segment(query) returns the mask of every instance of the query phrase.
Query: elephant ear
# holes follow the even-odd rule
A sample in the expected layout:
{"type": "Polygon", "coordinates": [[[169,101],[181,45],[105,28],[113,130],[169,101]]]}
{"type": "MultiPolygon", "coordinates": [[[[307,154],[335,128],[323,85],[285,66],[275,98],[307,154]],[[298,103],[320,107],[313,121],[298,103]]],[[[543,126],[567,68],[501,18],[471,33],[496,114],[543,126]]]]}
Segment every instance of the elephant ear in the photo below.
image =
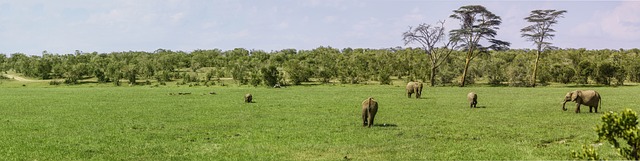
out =
{"type": "Polygon", "coordinates": [[[576,101],[582,94],[580,93],[582,92],[578,90],[573,92],[571,97],[571,101],[576,101]]]}

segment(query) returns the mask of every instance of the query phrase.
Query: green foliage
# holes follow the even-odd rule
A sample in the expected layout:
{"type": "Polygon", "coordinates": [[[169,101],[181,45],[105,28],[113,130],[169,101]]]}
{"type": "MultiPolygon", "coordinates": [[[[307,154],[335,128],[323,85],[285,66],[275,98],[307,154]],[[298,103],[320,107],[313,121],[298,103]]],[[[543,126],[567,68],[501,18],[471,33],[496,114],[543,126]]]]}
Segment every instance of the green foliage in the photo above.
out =
{"type": "Polygon", "coordinates": [[[640,160],[640,130],[638,126],[638,117],[637,113],[630,109],[626,109],[620,113],[609,112],[604,114],[601,118],[603,124],[596,127],[596,132],[598,133],[599,139],[604,140],[611,144],[615,147],[619,154],[627,159],[640,160]],[[620,142],[626,143],[628,145],[621,145],[620,142]]]}
{"type": "Polygon", "coordinates": [[[383,70],[379,71],[378,75],[378,79],[379,79],[381,85],[391,85],[392,83],[392,81],[390,77],[391,76],[391,72],[385,68],[385,70],[383,70]]]}
{"type": "Polygon", "coordinates": [[[291,61],[286,64],[285,70],[287,73],[289,77],[289,81],[291,81],[291,83],[295,85],[299,85],[303,82],[308,82],[311,77],[313,73],[305,64],[302,64],[305,62],[295,61],[291,61]]]}
{"type": "Polygon", "coordinates": [[[280,77],[279,79],[280,75],[279,72],[275,66],[271,65],[271,66],[261,68],[262,78],[266,86],[272,87],[277,84],[279,83],[280,77]]]}
{"type": "Polygon", "coordinates": [[[488,84],[493,85],[499,85],[503,82],[507,81],[507,79],[505,75],[504,70],[508,64],[505,60],[502,59],[498,56],[494,56],[492,57],[484,57],[480,60],[479,61],[479,68],[485,70],[482,73],[483,76],[488,79],[488,84]]]}
{"type": "Polygon", "coordinates": [[[596,74],[595,81],[600,84],[609,85],[610,85],[611,79],[614,75],[618,69],[609,62],[604,62],[600,64],[599,64],[597,68],[596,69],[596,74]]]}
{"type": "Polygon", "coordinates": [[[628,72],[627,72],[629,76],[629,80],[636,83],[640,82],[640,62],[636,62],[629,66],[628,67],[628,72]]]}
{"type": "Polygon", "coordinates": [[[549,72],[551,77],[551,81],[557,82],[565,84],[569,83],[574,81],[575,71],[572,66],[566,65],[558,64],[554,64],[550,67],[549,72]]]}
{"type": "Polygon", "coordinates": [[[249,84],[255,87],[257,87],[262,81],[262,79],[259,73],[255,72],[251,72],[250,75],[250,77],[249,84]]]}
{"type": "MultiPolygon", "coordinates": [[[[562,18],[566,10],[533,10],[528,17],[524,17],[526,21],[532,23],[532,24],[521,29],[522,34],[520,35],[528,41],[534,42],[536,46],[536,57],[534,60],[534,65],[530,85],[536,87],[537,71],[541,55],[545,50],[554,48],[548,40],[552,39],[555,35],[555,30],[550,27],[556,24],[558,18],[562,18]]],[[[540,82],[544,84],[551,78],[547,73],[543,73],[540,78],[540,82]]]]}
{"type": "Polygon", "coordinates": [[[590,145],[583,145],[581,151],[578,151],[572,150],[572,155],[574,159],[583,160],[604,160],[602,159],[601,159],[599,154],[598,154],[597,150],[594,146],[590,145]]]}
{"type": "MultiPolygon", "coordinates": [[[[400,80],[428,82],[434,76],[436,85],[448,85],[459,83],[464,72],[466,55],[465,51],[453,50],[449,57],[438,58],[442,63],[436,68],[430,63],[431,59],[421,48],[405,48],[377,49],[347,48],[340,50],[329,47],[320,47],[313,50],[300,50],[290,49],[268,53],[257,50],[249,51],[241,48],[227,51],[211,50],[200,50],[188,53],[160,49],[152,53],[131,51],[127,52],[97,53],[54,54],[46,53],[41,56],[28,56],[24,54],[16,53],[7,58],[0,58],[5,69],[27,77],[46,80],[60,79],[69,84],[80,84],[89,82],[112,83],[119,86],[121,80],[133,84],[147,80],[155,80],[159,82],[169,82],[173,80],[184,81],[184,72],[201,73],[203,81],[214,81],[221,86],[228,77],[241,85],[251,84],[251,73],[256,72],[263,81],[267,80],[261,69],[275,67],[278,72],[276,77],[279,83],[301,84],[305,82],[329,83],[333,81],[338,81],[343,84],[356,84],[376,81],[385,84],[400,80]]],[[[573,83],[584,84],[623,85],[625,81],[640,82],[640,54],[632,50],[615,50],[558,49],[546,51],[540,58],[537,81],[541,83],[573,83]]],[[[476,63],[470,64],[466,81],[477,81],[482,84],[498,85],[503,83],[515,86],[531,86],[533,66],[531,62],[536,57],[527,50],[490,51],[475,58],[476,63]]],[[[271,83],[262,82],[263,86],[271,83]]]]}
{"type": "Polygon", "coordinates": [[[458,9],[453,11],[455,13],[449,16],[449,17],[460,21],[460,28],[451,30],[450,35],[453,40],[460,43],[458,47],[466,51],[465,64],[461,78],[461,86],[465,86],[466,80],[473,80],[473,77],[469,77],[467,76],[470,63],[473,59],[479,55],[487,53],[489,49],[496,50],[502,50],[507,49],[510,44],[511,43],[495,39],[498,27],[501,23],[501,17],[494,14],[481,5],[466,5],[468,6],[463,6],[458,9]],[[480,44],[480,40],[486,40],[492,44],[488,46],[484,46],[480,44]]]}
{"type": "Polygon", "coordinates": [[[200,81],[198,77],[198,74],[197,73],[185,72],[182,77],[183,79],[183,83],[199,82],[200,81]]]}
{"type": "Polygon", "coordinates": [[[532,71],[531,66],[528,60],[528,55],[522,54],[517,54],[516,56],[510,64],[510,65],[507,70],[507,77],[509,81],[509,85],[511,86],[518,87],[522,87],[531,86],[530,81],[531,78],[529,73],[532,71]]]}
{"type": "Polygon", "coordinates": [[[236,82],[237,83],[241,85],[245,85],[248,83],[247,74],[249,72],[245,71],[249,69],[239,63],[236,64],[232,66],[231,67],[231,75],[232,77],[236,82]]]}
{"type": "Polygon", "coordinates": [[[576,76],[577,82],[575,83],[582,84],[588,84],[588,81],[589,77],[593,77],[596,69],[596,65],[598,64],[592,63],[588,60],[583,60],[578,64],[578,68],[576,70],[577,75],[576,76]]]}

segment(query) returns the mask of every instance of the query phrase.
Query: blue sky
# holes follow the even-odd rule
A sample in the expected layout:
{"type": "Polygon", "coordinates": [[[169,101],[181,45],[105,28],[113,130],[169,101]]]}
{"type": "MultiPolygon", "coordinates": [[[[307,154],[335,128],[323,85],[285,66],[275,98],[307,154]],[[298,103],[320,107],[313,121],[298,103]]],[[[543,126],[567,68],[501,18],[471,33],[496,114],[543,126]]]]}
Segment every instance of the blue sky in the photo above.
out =
{"type": "Polygon", "coordinates": [[[153,51],[159,48],[173,50],[192,51],[198,49],[225,49],[242,48],[270,51],[290,48],[301,49],[313,49],[323,45],[338,48],[386,48],[400,46],[404,47],[401,35],[410,26],[415,26],[421,23],[434,24],[440,20],[446,20],[447,31],[459,26],[459,22],[448,18],[452,11],[464,5],[482,5],[503,19],[497,38],[512,43],[512,48],[533,48],[533,44],[520,37],[520,29],[529,24],[523,20],[534,9],[555,9],[568,11],[555,27],[557,33],[552,43],[560,48],[616,49],[640,48],[640,1],[443,1],[399,0],[260,0],[251,1],[244,0],[0,0],[0,53],[9,54],[20,52],[31,55],[39,55],[45,50],[51,53],[67,54],[79,50],[84,52],[143,51],[153,51]]]}

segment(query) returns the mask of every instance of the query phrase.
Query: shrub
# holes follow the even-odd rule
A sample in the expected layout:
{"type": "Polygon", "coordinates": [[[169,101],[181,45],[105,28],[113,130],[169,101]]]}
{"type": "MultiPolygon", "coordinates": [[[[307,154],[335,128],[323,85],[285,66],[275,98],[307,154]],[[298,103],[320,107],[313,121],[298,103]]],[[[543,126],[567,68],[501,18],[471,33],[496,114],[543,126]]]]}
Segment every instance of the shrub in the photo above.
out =
{"type": "Polygon", "coordinates": [[[257,87],[262,81],[262,80],[259,75],[258,73],[252,73],[250,74],[250,78],[249,82],[252,86],[257,87]]]}
{"type": "Polygon", "coordinates": [[[49,82],[49,85],[60,85],[61,83],[61,82],[54,80],[53,80],[49,82]]]}
{"type": "Polygon", "coordinates": [[[574,80],[575,73],[575,69],[568,65],[564,65],[556,64],[554,66],[553,64],[550,70],[550,74],[551,80],[555,82],[559,82],[565,84],[572,82],[573,78],[574,80]]]}
{"type": "Polygon", "coordinates": [[[384,70],[380,70],[378,74],[378,78],[380,82],[380,84],[384,85],[387,84],[385,85],[390,85],[392,82],[390,77],[391,73],[392,72],[388,69],[382,69],[384,70]]]}
{"type": "Polygon", "coordinates": [[[576,70],[576,76],[575,76],[578,84],[588,84],[588,80],[589,76],[593,77],[593,74],[595,70],[595,64],[592,63],[587,60],[586,60],[584,61],[583,61],[578,64],[578,68],[576,70]]]}
{"type": "MultiPolygon", "coordinates": [[[[605,113],[601,118],[602,120],[602,125],[596,126],[595,131],[597,132],[599,140],[604,140],[611,144],[621,156],[629,160],[640,160],[640,129],[638,126],[638,114],[630,109],[626,109],[620,113],[610,112],[605,113]],[[626,143],[626,146],[622,146],[620,142],[626,143]]],[[[573,157],[577,159],[599,160],[600,159],[596,150],[593,146],[582,145],[582,151],[572,151],[573,157]]]]}
{"type": "Polygon", "coordinates": [[[596,127],[596,131],[598,134],[600,140],[605,140],[616,148],[619,154],[627,159],[640,160],[640,129],[638,126],[638,114],[630,109],[625,109],[624,111],[618,114],[613,112],[606,113],[601,117],[603,124],[596,127]],[[619,140],[625,142],[629,146],[621,146],[619,140]]]}
{"type": "Polygon", "coordinates": [[[279,73],[276,67],[271,65],[270,66],[261,68],[262,78],[266,86],[272,87],[276,84],[278,84],[279,77],[279,73]]]}
{"type": "Polygon", "coordinates": [[[628,69],[627,73],[629,76],[630,81],[635,82],[640,82],[640,63],[636,62],[635,63],[637,64],[634,64],[628,67],[628,69]]]}
{"type": "Polygon", "coordinates": [[[572,151],[572,154],[575,159],[582,160],[601,160],[599,155],[593,145],[583,145],[582,147],[582,151],[572,151]]]}

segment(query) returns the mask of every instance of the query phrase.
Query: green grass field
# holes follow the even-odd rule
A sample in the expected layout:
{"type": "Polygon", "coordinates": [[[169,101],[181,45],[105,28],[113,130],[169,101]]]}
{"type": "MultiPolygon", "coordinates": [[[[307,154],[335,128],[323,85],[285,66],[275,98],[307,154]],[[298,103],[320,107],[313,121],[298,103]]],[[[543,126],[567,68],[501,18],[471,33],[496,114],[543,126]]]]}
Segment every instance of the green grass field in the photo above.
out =
{"type": "MultiPolygon", "coordinates": [[[[149,86],[115,87],[111,85],[84,84],[77,86],[49,86],[42,82],[25,84],[6,80],[0,83],[0,139],[0,160],[345,160],[564,160],[571,159],[571,150],[579,150],[583,144],[593,144],[598,137],[593,128],[599,123],[603,111],[620,111],[627,107],[639,112],[637,105],[640,87],[636,86],[616,87],[551,87],[529,88],[492,87],[426,87],[422,99],[406,98],[403,85],[390,86],[376,85],[326,85],[296,86],[279,89],[229,86],[195,87],[168,85],[153,88],[149,86]],[[604,97],[600,114],[588,113],[588,107],[583,106],[581,114],[574,114],[575,103],[567,103],[568,111],[561,111],[561,101],[565,93],[577,89],[595,89],[604,97]],[[378,100],[380,105],[376,120],[377,127],[362,128],[360,102],[370,96],[378,100]],[[469,109],[465,94],[471,91],[478,93],[478,109],[469,109]],[[242,103],[244,93],[253,93],[255,103],[242,103]],[[190,92],[190,95],[168,95],[179,92],[190,92]]],[[[623,159],[606,143],[598,148],[601,156],[610,159],[623,159]]]]}

